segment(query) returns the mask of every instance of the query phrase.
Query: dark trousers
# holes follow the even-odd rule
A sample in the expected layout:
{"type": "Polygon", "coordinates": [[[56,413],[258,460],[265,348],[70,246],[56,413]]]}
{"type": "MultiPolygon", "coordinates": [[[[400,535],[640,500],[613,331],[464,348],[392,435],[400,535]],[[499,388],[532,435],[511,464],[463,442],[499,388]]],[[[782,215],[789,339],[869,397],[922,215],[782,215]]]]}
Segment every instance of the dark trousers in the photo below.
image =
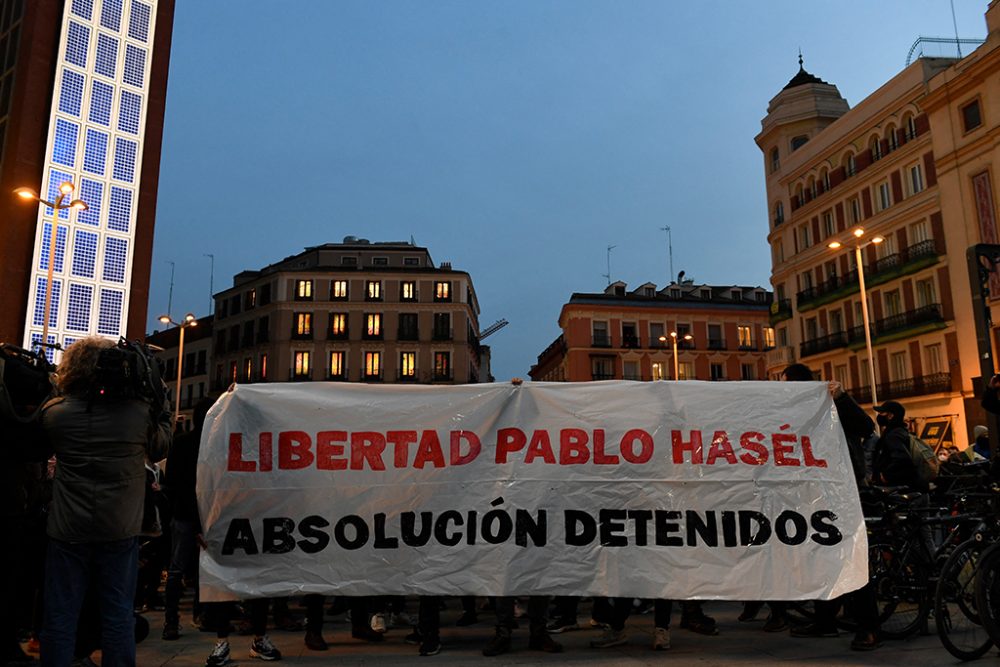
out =
{"type": "MultiPolygon", "coordinates": [[[[169,624],[177,624],[179,620],[179,604],[183,589],[183,576],[194,564],[196,573],[199,550],[197,542],[198,524],[192,521],[185,521],[174,519],[171,525],[171,557],[165,589],[165,622],[169,624]]],[[[196,579],[195,585],[193,615],[198,616],[199,610],[198,584],[196,579]]]]}
{"type": "MultiPolygon", "coordinates": [[[[632,611],[632,598],[596,598],[594,605],[594,614],[596,618],[606,619],[610,627],[617,632],[623,630],[626,622],[632,611]]],[[[669,628],[673,604],[671,600],[663,600],[657,599],[654,604],[654,626],[660,628],[669,628]]]]}
{"type": "Polygon", "coordinates": [[[833,630],[837,628],[836,616],[844,602],[850,604],[860,631],[865,632],[879,632],[877,601],[873,584],[869,582],[860,589],[845,594],[832,600],[815,602],[816,623],[822,627],[833,630]]]}
{"type": "Polygon", "coordinates": [[[438,596],[421,596],[419,600],[418,623],[418,632],[422,638],[435,640],[439,638],[440,624],[440,606],[441,598],[438,596]]]}
{"type": "MultiPolygon", "coordinates": [[[[230,627],[230,616],[234,603],[226,602],[205,603],[204,616],[209,624],[216,629],[217,638],[222,639],[229,637],[230,627]]],[[[266,624],[270,598],[259,598],[247,601],[246,606],[249,613],[252,630],[255,635],[260,636],[266,634],[266,624]]]]}
{"type": "Polygon", "coordinates": [[[558,619],[569,622],[576,623],[577,621],[579,598],[572,596],[558,596],[554,598],[553,612],[553,616],[558,619]]]}
{"type": "MultiPolygon", "coordinates": [[[[527,612],[529,619],[530,635],[535,636],[545,634],[548,600],[547,596],[531,596],[528,600],[527,612]]],[[[496,607],[497,629],[504,628],[509,632],[514,626],[514,614],[515,598],[508,596],[496,598],[496,607]]]]}
{"type": "Polygon", "coordinates": [[[135,667],[136,656],[133,609],[138,567],[138,544],[135,538],[108,542],[86,543],[71,543],[51,538],[48,546],[44,600],[44,619],[41,640],[41,663],[47,667],[64,667],[73,661],[79,616],[89,584],[95,586],[100,608],[102,664],[107,667],[135,667]]]}

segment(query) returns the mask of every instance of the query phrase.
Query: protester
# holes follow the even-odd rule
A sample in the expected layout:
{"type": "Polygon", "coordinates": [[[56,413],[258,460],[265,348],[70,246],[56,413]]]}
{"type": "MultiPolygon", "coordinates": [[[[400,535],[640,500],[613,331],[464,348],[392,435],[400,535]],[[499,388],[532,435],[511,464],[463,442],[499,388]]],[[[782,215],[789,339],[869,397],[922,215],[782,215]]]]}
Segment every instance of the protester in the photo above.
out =
{"type": "MultiPolygon", "coordinates": [[[[548,597],[544,596],[529,596],[527,611],[530,630],[529,649],[555,653],[561,652],[563,648],[561,644],[553,640],[546,629],[548,597]]],[[[514,613],[515,601],[514,597],[505,596],[496,598],[496,612],[497,622],[495,635],[482,651],[483,655],[488,656],[500,655],[509,651],[511,647],[511,638],[512,630],[515,626],[515,618],[514,613]]]]}
{"type": "Polygon", "coordinates": [[[973,430],[974,440],[973,446],[969,448],[972,452],[971,460],[990,460],[990,451],[989,432],[987,427],[982,425],[976,425],[973,430]]]}
{"type": "MultiPolygon", "coordinates": [[[[861,651],[874,650],[879,646],[878,635],[879,627],[877,603],[873,586],[871,581],[860,589],[832,600],[815,602],[815,619],[812,623],[791,629],[792,636],[810,638],[838,636],[836,617],[843,603],[851,603],[859,627],[851,644],[851,649],[861,651]]],[[[839,382],[831,381],[828,385],[846,440],[856,482],[859,490],[867,486],[865,455],[865,441],[874,431],[874,424],[850,395],[845,392],[839,382]]],[[[782,381],[811,381],[815,379],[812,370],[804,364],[792,364],[783,371],[782,381]]]]}
{"type": "Polygon", "coordinates": [[[911,454],[910,443],[910,434],[904,422],[905,409],[899,402],[887,401],[883,404],[874,406],[873,410],[877,413],[877,422],[880,428],[881,436],[875,447],[873,462],[873,476],[877,483],[886,486],[903,486],[920,490],[927,490],[927,485],[921,479],[911,454]]]}
{"type": "Polygon", "coordinates": [[[99,373],[101,354],[115,345],[107,339],[89,337],[77,341],[63,353],[57,384],[63,395],[48,402],[42,410],[41,424],[47,444],[57,457],[51,509],[47,527],[49,539],[46,568],[45,605],[41,647],[42,665],[65,667],[73,658],[78,618],[89,583],[100,595],[102,667],[135,666],[135,642],[133,624],[133,603],[136,587],[138,547],[136,536],[141,533],[145,487],[145,459],[161,460],[168,451],[172,418],[166,407],[135,398],[121,398],[116,392],[99,384],[109,378],[99,373]]]}

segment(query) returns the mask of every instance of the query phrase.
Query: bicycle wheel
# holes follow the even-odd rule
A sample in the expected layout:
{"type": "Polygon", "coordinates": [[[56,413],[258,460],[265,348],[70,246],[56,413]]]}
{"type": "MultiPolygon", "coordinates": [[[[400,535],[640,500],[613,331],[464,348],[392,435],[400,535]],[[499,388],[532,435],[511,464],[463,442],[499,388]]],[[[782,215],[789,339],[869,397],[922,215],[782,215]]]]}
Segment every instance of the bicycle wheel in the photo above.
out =
{"type": "Polygon", "coordinates": [[[928,587],[929,574],[927,566],[917,560],[909,549],[902,549],[892,544],[881,543],[869,545],[869,558],[870,578],[874,585],[879,611],[879,618],[882,637],[889,639],[905,639],[917,633],[930,610],[928,587]]]}
{"type": "Polygon", "coordinates": [[[1000,543],[994,543],[984,550],[979,559],[975,584],[975,598],[976,608],[983,626],[994,643],[1000,642],[1000,543]]]}
{"type": "Polygon", "coordinates": [[[938,635],[944,647],[954,656],[962,660],[972,660],[980,658],[988,652],[993,644],[991,637],[982,624],[975,604],[975,589],[976,573],[983,547],[981,542],[971,539],[953,549],[950,556],[942,568],[935,594],[934,616],[938,635]]]}

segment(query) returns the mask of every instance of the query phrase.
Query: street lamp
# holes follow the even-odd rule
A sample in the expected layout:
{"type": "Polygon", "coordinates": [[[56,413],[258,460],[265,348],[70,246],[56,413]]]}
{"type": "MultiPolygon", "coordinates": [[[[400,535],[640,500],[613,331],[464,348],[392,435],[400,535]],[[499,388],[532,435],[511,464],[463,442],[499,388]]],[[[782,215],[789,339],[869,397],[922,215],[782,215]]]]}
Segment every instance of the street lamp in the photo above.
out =
{"type": "Polygon", "coordinates": [[[175,403],[174,409],[176,422],[180,420],[181,373],[182,369],[185,329],[189,327],[194,327],[198,324],[196,318],[192,313],[186,314],[182,323],[175,322],[169,315],[163,315],[158,318],[161,323],[166,324],[170,324],[179,327],[179,345],[178,349],[175,403]]]}
{"type": "MultiPolygon", "coordinates": [[[[880,236],[873,236],[869,242],[861,242],[865,232],[863,228],[857,226],[852,233],[854,240],[848,242],[854,244],[861,297],[863,324],[869,367],[869,380],[871,387],[872,405],[878,405],[876,385],[875,366],[871,338],[870,324],[862,254],[862,249],[870,244],[878,244],[883,242],[884,238],[880,236]]],[[[828,244],[829,249],[838,250],[844,245],[838,241],[833,241],[828,244]]]]}
{"type": "Polygon", "coordinates": [[[43,347],[48,344],[48,335],[53,279],[55,247],[56,246],[59,211],[68,209],[75,210],[88,210],[88,206],[84,201],[77,199],[71,200],[68,204],[63,202],[76,190],[74,184],[70,181],[63,181],[59,187],[59,194],[55,202],[50,202],[41,198],[34,190],[24,187],[15,189],[14,193],[19,197],[26,200],[33,200],[54,209],[47,264],[47,277],[43,321],[43,329],[41,342],[43,347]]]}
{"type": "MultiPolygon", "coordinates": [[[[669,335],[672,340],[673,355],[674,375],[674,379],[675,381],[679,380],[678,346],[678,339],[679,335],[676,331],[672,331],[669,335]]],[[[681,338],[686,341],[690,341],[693,340],[693,336],[689,334],[684,334],[681,338]]],[[[660,336],[659,338],[660,342],[666,342],[667,338],[666,336],[660,336]]]]}

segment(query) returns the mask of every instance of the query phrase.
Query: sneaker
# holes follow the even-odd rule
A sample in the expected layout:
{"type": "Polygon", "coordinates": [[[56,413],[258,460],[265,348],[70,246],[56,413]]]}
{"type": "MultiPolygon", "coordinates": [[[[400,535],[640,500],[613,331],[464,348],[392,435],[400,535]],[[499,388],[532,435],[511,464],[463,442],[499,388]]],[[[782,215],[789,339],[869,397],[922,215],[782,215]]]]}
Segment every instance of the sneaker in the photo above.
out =
{"type": "Polygon", "coordinates": [[[386,621],[386,617],[384,613],[377,613],[372,616],[370,623],[370,626],[373,631],[379,633],[385,633],[387,629],[386,621]]]}
{"type": "Polygon", "coordinates": [[[456,622],[456,626],[463,627],[469,626],[479,623],[478,617],[476,613],[472,613],[464,612],[459,618],[456,622]]]}
{"type": "Polygon", "coordinates": [[[784,615],[770,614],[762,628],[764,632],[782,632],[788,629],[788,624],[784,615]]]}
{"type": "Polygon", "coordinates": [[[407,627],[413,627],[416,623],[415,619],[410,615],[405,612],[398,612],[394,613],[391,613],[388,620],[389,627],[394,627],[398,628],[407,627]]]}
{"type": "Polygon", "coordinates": [[[859,631],[855,636],[850,645],[852,650],[861,651],[868,651],[877,649],[881,645],[875,633],[869,632],[859,631]]]}
{"type": "Polygon", "coordinates": [[[180,636],[178,623],[165,623],[161,636],[162,640],[167,641],[171,641],[178,640],[180,636]]]}
{"type": "Polygon", "coordinates": [[[568,619],[556,618],[546,626],[546,631],[551,634],[556,634],[579,629],[579,625],[573,620],[568,619]]]}
{"type": "Polygon", "coordinates": [[[420,644],[419,653],[420,656],[430,656],[437,655],[441,650],[441,644],[439,638],[435,637],[429,637],[420,644]]]}
{"type": "Polygon", "coordinates": [[[384,640],[383,634],[366,627],[362,627],[357,629],[352,629],[352,638],[370,642],[380,642],[384,640]]]}
{"type": "Polygon", "coordinates": [[[607,626],[599,638],[590,641],[591,648],[608,648],[621,645],[627,643],[627,637],[624,629],[617,631],[607,626]]]}
{"type": "Polygon", "coordinates": [[[231,663],[229,642],[225,639],[221,639],[216,642],[215,647],[212,652],[208,657],[205,663],[206,667],[221,667],[231,663]]]}
{"type": "Polygon", "coordinates": [[[276,661],[281,659],[281,653],[273,644],[267,635],[262,636],[254,639],[251,644],[249,654],[251,658],[267,661],[276,661]]]}
{"type": "Polygon", "coordinates": [[[511,642],[511,636],[508,628],[498,627],[494,636],[486,646],[482,650],[483,656],[497,656],[505,653],[510,650],[511,642]]]}
{"type": "Polygon", "coordinates": [[[836,628],[825,627],[815,623],[811,623],[803,626],[793,627],[790,633],[792,637],[809,638],[836,638],[839,634],[836,628]]]}
{"type": "Polygon", "coordinates": [[[668,628],[655,627],[654,632],[653,644],[652,646],[653,650],[666,650],[670,648],[670,634],[668,628]]]}
{"type": "Polygon", "coordinates": [[[315,651],[326,651],[329,647],[327,643],[320,632],[312,632],[306,631],[304,642],[308,649],[315,651]]]}
{"type": "Polygon", "coordinates": [[[423,645],[423,638],[418,629],[414,629],[414,631],[409,634],[404,638],[404,642],[408,644],[415,645],[423,645]]]}
{"type": "Polygon", "coordinates": [[[563,651],[563,646],[551,638],[552,637],[546,632],[530,637],[528,647],[531,650],[537,650],[549,653],[559,653],[563,651]]]}
{"type": "Polygon", "coordinates": [[[591,618],[588,623],[591,628],[605,629],[609,626],[607,624],[597,620],[593,618],[591,618]]]}

